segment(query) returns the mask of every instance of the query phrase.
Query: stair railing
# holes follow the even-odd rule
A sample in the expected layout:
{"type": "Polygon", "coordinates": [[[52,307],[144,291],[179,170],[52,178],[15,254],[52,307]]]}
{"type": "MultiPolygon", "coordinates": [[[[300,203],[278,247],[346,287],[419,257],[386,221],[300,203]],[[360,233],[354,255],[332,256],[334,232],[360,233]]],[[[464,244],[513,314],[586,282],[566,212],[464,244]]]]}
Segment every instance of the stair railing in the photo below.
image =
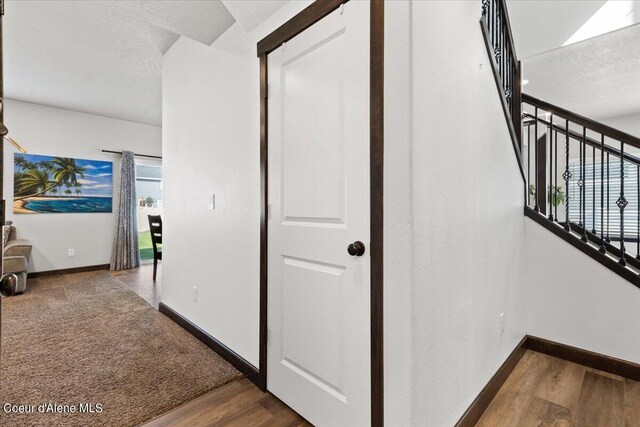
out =
{"type": "Polygon", "coordinates": [[[482,0],[482,17],[480,21],[488,55],[492,59],[491,64],[496,82],[503,106],[505,117],[509,125],[517,157],[521,155],[521,144],[522,114],[521,105],[522,85],[521,64],[517,57],[505,0],[482,0]]]}
{"type": "Polygon", "coordinates": [[[600,253],[617,259],[618,265],[640,268],[640,139],[601,123],[527,95],[523,93],[523,160],[526,165],[527,206],[588,244],[594,245],[600,253]],[[628,243],[635,243],[631,248],[636,257],[628,257],[628,243]]]}

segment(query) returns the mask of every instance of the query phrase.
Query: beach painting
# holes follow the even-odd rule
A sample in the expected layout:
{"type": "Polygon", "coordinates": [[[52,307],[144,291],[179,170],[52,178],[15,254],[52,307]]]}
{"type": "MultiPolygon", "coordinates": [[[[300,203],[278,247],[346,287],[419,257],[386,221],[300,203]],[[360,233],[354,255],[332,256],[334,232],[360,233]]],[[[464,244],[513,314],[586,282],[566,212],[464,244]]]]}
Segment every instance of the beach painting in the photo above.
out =
{"type": "Polygon", "coordinates": [[[113,179],[113,162],[29,154],[14,153],[14,195],[13,210],[15,214],[56,213],[112,213],[113,179]]]}

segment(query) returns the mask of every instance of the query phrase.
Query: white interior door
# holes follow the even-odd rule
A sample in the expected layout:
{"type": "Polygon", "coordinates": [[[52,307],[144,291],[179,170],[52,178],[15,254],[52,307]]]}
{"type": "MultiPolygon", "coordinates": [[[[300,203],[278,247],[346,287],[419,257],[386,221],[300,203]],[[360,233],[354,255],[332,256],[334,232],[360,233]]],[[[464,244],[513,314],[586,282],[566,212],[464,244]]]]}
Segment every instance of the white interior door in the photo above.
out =
{"type": "Polygon", "coordinates": [[[268,241],[268,389],[316,426],[370,426],[370,258],[368,249],[370,232],[369,167],[369,2],[351,1],[268,55],[268,160],[269,200],[268,241]],[[366,247],[363,256],[353,256],[347,252],[348,244],[362,241],[366,247]]]}

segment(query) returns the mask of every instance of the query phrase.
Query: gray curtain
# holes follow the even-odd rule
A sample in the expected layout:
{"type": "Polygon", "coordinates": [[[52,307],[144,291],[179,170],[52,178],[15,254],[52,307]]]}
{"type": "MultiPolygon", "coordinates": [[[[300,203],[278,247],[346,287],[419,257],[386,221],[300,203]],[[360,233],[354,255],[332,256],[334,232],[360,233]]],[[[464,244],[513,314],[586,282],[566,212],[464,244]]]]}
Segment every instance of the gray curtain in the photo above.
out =
{"type": "Polygon", "coordinates": [[[135,174],[135,165],[134,154],[128,151],[124,151],[122,156],[121,173],[121,178],[116,228],[112,251],[110,267],[111,270],[123,270],[138,267],[140,264],[137,221],[137,204],[135,186],[136,181],[135,174]]]}

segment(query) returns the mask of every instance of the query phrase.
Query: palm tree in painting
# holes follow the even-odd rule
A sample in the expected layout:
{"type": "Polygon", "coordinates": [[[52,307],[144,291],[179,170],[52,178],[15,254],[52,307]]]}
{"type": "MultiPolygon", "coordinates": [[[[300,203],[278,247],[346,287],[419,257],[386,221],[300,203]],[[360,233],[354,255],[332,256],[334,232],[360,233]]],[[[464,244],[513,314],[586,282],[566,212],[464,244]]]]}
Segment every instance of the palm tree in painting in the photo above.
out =
{"type": "Polygon", "coordinates": [[[15,156],[14,163],[16,169],[22,169],[20,170],[26,169],[27,163],[27,161],[21,156],[15,156]]]}
{"type": "Polygon", "coordinates": [[[17,186],[17,185],[21,179],[23,175],[23,173],[21,172],[16,172],[18,171],[14,172],[14,186],[18,187],[17,186]]]}
{"type": "Polygon", "coordinates": [[[58,192],[58,188],[57,186],[53,186],[55,187],[51,188],[50,192],[52,195],[56,195],[58,192]]]}
{"type": "Polygon", "coordinates": [[[36,164],[37,167],[42,169],[47,170],[51,169],[51,163],[47,161],[41,160],[42,161],[38,161],[36,164]]]}
{"type": "Polygon", "coordinates": [[[78,183],[78,177],[83,178],[86,171],[86,167],[78,166],[75,159],[58,157],[54,157],[51,161],[53,177],[58,182],[68,184],[74,184],[78,183]]]}
{"type": "Polygon", "coordinates": [[[76,188],[75,191],[77,197],[80,197],[80,195],[82,192],[80,188],[76,188]]]}
{"type": "Polygon", "coordinates": [[[33,193],[32,195],[21,197],[15,199],[20,199],[34,195],[38,195],[46,193],[52,187],[48,172],[40,169],[31,169],[21,174],[21,175],[17,180],[14,185],[18,194],[33,193]]]}
{"type": "MultiPolygon", "coordinates": [[[[79,178],[83,178],[87,168],[77,165],[76,159],[58,157],[54,157],[51,161],[42,161],[35,163],[29,162],[17,155],[13,162],[17,167],[28,169],[24,172],[21,172],[19,177],[14,177],[16,190],[14,200],[20,200],[42,195],[56,187],[64,185],[68,187],[81,185],[78,181],[79,178]],[[44,186],[40,185],[36,185],[36,181],[42,183],[46,175],[46,183],[44,186]],[[53,180],[48,179],[50,172],[53,176],[53,180]]],[[[69,192],[65,191],[65,194],[72,194],[72,191],[68,188],[69,192]]]]}
{"type": "Polygon", "coordinates": [[[68,187],[67,188],[64,192],[66,194],[70,196],[72,194],[72,190],[68,187]]]}

